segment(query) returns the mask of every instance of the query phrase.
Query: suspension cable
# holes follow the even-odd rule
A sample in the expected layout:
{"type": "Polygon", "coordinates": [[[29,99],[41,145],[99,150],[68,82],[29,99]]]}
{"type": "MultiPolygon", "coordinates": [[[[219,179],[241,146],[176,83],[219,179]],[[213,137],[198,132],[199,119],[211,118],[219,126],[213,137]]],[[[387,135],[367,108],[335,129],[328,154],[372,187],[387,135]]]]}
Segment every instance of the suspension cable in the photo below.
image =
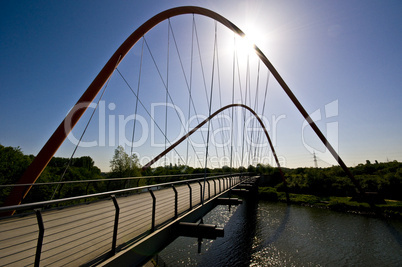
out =
{"type": "MultiPolygon", "coordinates": [[[[242,111],[243,117],[243,131],[242,142],[241,163],[243,167],[244,161],[244,153],[245,155],[244,147],[244,143],[245,135],[247,135],[247,131],[245,131],[245,124],[246,118],[245,120],[246,114],[243,109],[242,111]]],[[[247,66],[246,71],[245,96],[245,100],[244,104],[247,105],[247,96],[249,81],[249,53],[247,56],[247,66]]]]}
{"type": "MultiPolygon", "coordinates": [[[[190,117],[191,113],[190,104],[192,100],[191,90],[192,88],[192,81],[193,63],[193,57],[194,39],[194,13],[192,16],[192,28],[191,45],[191,49],[190,68],[190,82],[188,88],[189,92],[189,96],[188,115],[188,122],[190,121],[190,117]]],[[[188,150],[190,139],[188,139],[186,145],[186,164],[188,167],[188,150]]],[[[188,126],[187,131],[189,131],[189,123],[188,126]]],[[[194,103],[193,101],[193,106],[195,109],[194,103]]],[[[183,71],[184,73],[184,69],[182,69],[183,71]]]]}
{"type": "MultiPolygon", "coordinates": [[[[164,137],[166,137],[167,139],[169,143],[170,144],[171,144],[170,140],[167,138],[164,133],[160,126],[157,124],[155,120],[147,109],[143,103],[139,98],[138,96],[134,91],[128,82],[119,70],[120,69],[116,68],[117,71],[123,80],[126,84],[127,86],[138,100],[138,101],[143,108],[146,112],[150,118],[157,127],[164,137]]],[[[177,154],[183,162],[184,164],[185,162],[182,158],[180,154],[178,153],[176,149],[174,149],[177,154]]]]}
{"type": "MultiPolygon", "coordinates": [[[[201,51],[199,41],[197,28],[196,23],[194,23],[194,27],[196,40],[197,44],[198,52],[200,63],[203,80],[205,94],[206,96],[207,106],[211,105],[208,99],[208,95],[206,81],[204,70],[204,68],[201,55],[201,51]]],[[[214,131],[213,125],[211,125],[212,131],[214,131]]],[[[216,154],[218,154],[217,150],[216,149],[216,154]]],[[[212,95],[210,98],[212,99],[212,95]]],[[[216,21],[215,22],[216,24],[216,21]]]]}
{"type": "MultiPolygon", "coordinates": [[[[197,122],[200,123],[197,110],[196,109],[192,96],[191,88],[192,84],[192,79],[193,59],[193,50],[194,34],[194,30],[192,30],[192,38],[191,57],[190,78],[190,85],[189,83],[186,76],[183,64],[181,57],[176,40],[172,26],[170,23],[170,28],[175,46],[177,52],[181,67],[184,78],[186,83],[187,89],[189,93],[188,120],[190,119],[190,109],[191,103],[195,113],[197,122]]],[[[201,136],[203,140],[204,144],[205,142],[205,138],[203,133],[201,130],[201,136]]],[[[186,158],[188,158],[188,146],[189,140],[187,140],[187,147],[186,158]]],[[[194,14],[193,16],[193,28],[194,26],[194,14]]],[[[187,129],[190,126],[188,125],[187,129]]]]}
{"type": "Polygon", "coordinates": [[[136,122],[138,106],[139,94],[140,85],[142,68],[143,58],[144,39],[143,38],[141,50],[140,65],[139,73],[138,78],[137,91],[137,95],[135,107],[134,118],[133,129],[132,138],[131,155],[133,154],[134,140],[135,131],[136,127],[136,122]]]}
{"type": "MultiPolygon", "coordinates": [[[[256,86],[255,101],[254,106],[254,110],[258,111],[258,99],[259,85],[260,67],[260,60],[258,60],[257,77],[256,86]]],[[[253,120],[253,130],[251,133],[251,142],[250,146],[253,148],[254,152],[252,158],[252,164],[255,159],[256,153],[256,147],[258,146],[253,146],[253,142],[254,132],[256,122],[254,118],[253,120]]]]}
{"type": "MultiPolygon", "coordinates": [[[[263,117],[264,116],[266,103],[267,97],[268,87],[269,83],[270,75],[271,74],[269,70],[267,72],[267,77],[265,89],[263,105],[262,110],[261,116],[263,117]]],[[[260,141],[260,137],[261,133],[260,131],[258,137],[258,142],[260,141]]],[[[262,153],[260,152],[264,149],[262,148],[260,149],[258,149],[258,153],[262,153]]],[[[262,154],[258,155],[261,156],[261,155],[262,154]]]]}
{"type": "MultiPolygon", "coordinates": [[[[234,140],[233,136],[234,120],[234,106],[232,106],[231,109],[231,115],[232,113],[231,120],[231,131],[230,135],[231,139],[230,161],[230,173],[232,173],[233,163],[233,144],[234,140]]],[[[234,39],[233,37],[234,43],[233,58],[232,81],[232,105],[234,104],[235,86],[235,66],[236,44],[236,37],[234,33],[234,39]]]]}
{"type": "MultiPolygon", "coordinates": [[[[219,93],[219,100],[220,106],[224,106],[222,104],[222,98],[220,76],[219,52],[218,45],[216,45],[216,54],[217,72],[218,85],[219,93]]],[[[224,143],[225,139],[225,134],[223,130],[223,119],[221,115],[220,117],[218,117],[219,126],[221,130],[220,132],[221,134],[222,145],[224,143]]],[[[223,152],[224,158],[226,158],[225,147],[227,146],[223,146],[223,152]]],[[[225,113],[224,111],[223,115],[225,113]]]]}
{"type": "MultiPolygon", "coordinates": [[[[212,109],[212,100],[214,81],[214,77],[215,59],[216,47],[217,29],[217,25],[215,20],[215,33],[214,44],[212,70],[211,80],[210,95],[209,110],[208,117],[212,116],[211,115],[212,109]]],[[[208,123],[207,139],[206,148],[206,157],[205,162],[204,177],[204,181],[202,199],[202,204],[204,203],[205,189],[207,171],[208,153],[209,146],[210,132],[211,120],[209,120],[208,123]]]]}
{"type": "MultiPolygon", "coordinates": [[[[108,79],[101,94],[93,111],[81,135],[79,140],[76,145],[70,158],[59,180],[60,183],[63,180],[68,168],[70,167],[72,160],[77,150],[80,143],[81,143],[82,139],[85,134],[94,115],[105,92],[110,80],[112,76],[112,74],[108,79]]],[[[50,199],[51,200],[53,199],[60,185],[61,184],[58,184],[55,189],[50,199]]],[[[117,65],[121,58],[121,56],[120,56],[117,61],[115,67],[116,70],[117,65]]]]}
{"type": "MultiPolygon", "coordinates": [[[[166,90],[167,86],[162,76],[157,64],[148,44],[144,35],[145,44],[156,68],[160,78],[164,86],[166,91],[167,91],[167,95],[169,96],[170,101],[174,107],[175,106],[176,106],[168,90],[166,90]]],[[[181,118],[176,108],[175,110],[176,114],[183,128],[185,129],[185,127],[184,123],[181,118]]],[[[193,145],[193,149],[195,152],[195,149],[193,145]]],[[[198,159],[198,155],[195,153],[197,157],[198,159]]],[[[184,163],[186,162],[184,161],[183,161],[184,163]]],[[[165,134],[164,136],[166,136],[165,134]]],[[[202,164],[201,165],[202,167],[202,164]]]]}
{"type": "MultiPolygon", "coordinates": [[[[169,87],[169,58],[170,40],[170,33],[169,29],[170,21],[170,17],[168,20],[168,29],[167,48],[167,59],[166,78],[166,89],[165,108],[165,151],[167,148],[167,138],[166,138],[168,133],[167,132],[168,114],[168,105],[169,87]]],[[[167,165],[167,154],[165,157],[165,168],[167,165]]]]}

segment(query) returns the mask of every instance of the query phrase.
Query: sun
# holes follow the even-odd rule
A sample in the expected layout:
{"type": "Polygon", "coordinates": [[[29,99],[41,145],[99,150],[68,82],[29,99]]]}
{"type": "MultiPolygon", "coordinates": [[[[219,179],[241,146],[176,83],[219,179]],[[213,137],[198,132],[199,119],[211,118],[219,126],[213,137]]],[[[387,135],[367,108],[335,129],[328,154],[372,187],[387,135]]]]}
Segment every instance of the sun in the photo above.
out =
{"type": "Polygon", "coordinates": [[[238,36],[236,39],[235,47],[239,54],[248,55],[255,54],[255,48],[260,45],[264,45],[266,41],[264,37],[266,35],[262,33],[255,27],[253,27],[249,26],[244,29],[244,35],[242,36],[238,36]]]}

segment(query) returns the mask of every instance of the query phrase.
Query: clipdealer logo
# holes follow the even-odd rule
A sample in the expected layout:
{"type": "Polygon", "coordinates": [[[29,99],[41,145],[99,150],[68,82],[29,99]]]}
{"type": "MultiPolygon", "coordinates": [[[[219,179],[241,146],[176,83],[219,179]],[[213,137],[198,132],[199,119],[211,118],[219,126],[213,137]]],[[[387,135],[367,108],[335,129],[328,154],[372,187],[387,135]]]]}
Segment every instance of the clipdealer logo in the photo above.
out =
{"type": "MultiPolygon", "coordinates": [[[[317,123],[323,121],[329,120],[330,121],[325,123],[325,129],[324,136],[326,132],[326,137],[328,141],[338,154],[339,144],[339,132],[338,121],[333,121],[333,118],[338,116],[338,100],[334,100],[324,106],[324,109],[318,109],[311,113],[310,116],[311,120],[317,123]]],[[[301,133],[303,145],[312,155],[314,152],[316,156],[321,160],[327,163],[332,165],[334,160],[332,155],[329,150],[325,146],[324,150],[321,150],[311,144],[307,139],[305,135],[305,127],[309,126],[309,122],[305,120],[302,125],[301,133]]]]}
{"type": "MultiPolygon", "coordinates": [[[[72,144],[83,148],[100,147],[113,147],[118,146],[139,148],[148,142],[151,147],[161,148],[166,147],[165,138],[160,138],[159,131],[164,131],[156,123],[155,119],[146,118],[140,114],[122,115],[117,112],[116,103],[107,103],[103,100],[98,103],[98,107],[96,103],[82,103],[73,107],[69,112],[64,125],[65,131],[70,133],[67,137],[72,144]],[[75,131],[71,132],[71,122],[75,112],[86,107],[93,112],[92,121],[96,124],[97,130],[91,130],[91,135],[84,138],[75,131]],[[134,122],[136,123],[135,140],[132,140],[132,136],[125,135],[131,131],[134,122]]],[[[219,121],[219,127],[211,128],[210,139],[210,143],[214,146],[221,149],[226,149],[231,146],[239,147],[246,145],[249,147],[261,149],[269,146],[262,134],[260,137],[251,133],[261,131],[260,125],[255,122],[255,117],[250,114],[245,117],[244,111],[240,108],[236,108],[231,115],[223,113],[216,116],[212,120],[219,121]],[[231,135],[234,135],[233,140],[231,140],[231,135]],[[240,137],[244,135],[244,139],[240,137]]],[[[180,107],[169,103],[152,103],[150,109],[150,117],[155,118],[164,113],[166,109],[172,110],[177,114],[180,125],[176,122],[176,127],[169,137],[168,143],[172,144],[178,140],[196,125],[208,117],[202,114],[194,115],[189,118],[186,117],[180,107]]],[[[279,129],[280,122],[288,117],[284,114],[278,115],[273,115],[269,118],[259,115],[269,133],[274,147],[277,145],[277,133],[279,129]]],[[[206,145],[204,140],[207,133],[207,128],[203,127],[198,130],[204,138],[190,138],[189,143],[195,148],[204,148],[206,145]]],[[[253,158],[253,162],[267,163],[271,165],[276,165],[271,149],[267,149],[269,150],[258,158],[253,158]]],[[[211,163],[215,163],[216,166],[228,164],[231,159],[227,156],[221,155],[210,159],[211,163]]],[[[194,161],[194,163],[205,155],[204,151],[195,151],[196,155],[189,155],[188,161],[194,161]]],[[[179,161],[180,157],[173,153],[170,162],[175,163],[179,161]]],[[[240,162],[242,157],[237,154],[236,148],[232,157],[240,162]]],[[[286,162],[285,157],[279,156],[281,165],[285,166],[286,162]]],[[[138,155],[139,159],[150,160],[149,156],[143,155],[138,155]]]]}

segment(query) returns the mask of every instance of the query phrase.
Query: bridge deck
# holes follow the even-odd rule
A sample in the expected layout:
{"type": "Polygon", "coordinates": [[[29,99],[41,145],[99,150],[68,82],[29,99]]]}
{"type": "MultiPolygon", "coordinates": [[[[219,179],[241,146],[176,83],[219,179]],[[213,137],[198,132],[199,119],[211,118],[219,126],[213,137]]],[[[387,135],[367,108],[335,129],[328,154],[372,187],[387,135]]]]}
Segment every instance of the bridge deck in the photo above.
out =
{"type": "MultiPolygon", "coordinates": [[[[66,208],[55,209],[42,212],[45,230],[40,265],[75,266],[85,264],[97,258],[101,258],[111,251],[115,213],[115,208],[112,200],[104,200],[66,208]]],[[[18,216],[0,220],[0,262],[2,266],[25,266],[34,264],[39,230],[35,213],[24,216],[18,216]]],[[[131,241],[150,232],[152,223],[152,198],[149,192],[144,193],[118,197],[117,200],[120,210],[117,240],[117,246],[123,247],[131,241]]],[[[155,225],[160,225],[174,218],[175,214],[175,195],[172,187],[153,191],[156,198],[155,225]]],[[[186,185],[181,185],[176,187],[178,195],[178,214],[190,209],[190,188],[186,185]]],[[[227,184],[220,179],[215,179],[215,184],[212,179],[206,184],[205,199],[212,197],[227,189],[227,184]]],[[[202,190],[198,183],[191,183],[192,203],[193,207],[201,203],[202,190]]],[[[240,182],[237,177],[235,183],[240,182]]]]}

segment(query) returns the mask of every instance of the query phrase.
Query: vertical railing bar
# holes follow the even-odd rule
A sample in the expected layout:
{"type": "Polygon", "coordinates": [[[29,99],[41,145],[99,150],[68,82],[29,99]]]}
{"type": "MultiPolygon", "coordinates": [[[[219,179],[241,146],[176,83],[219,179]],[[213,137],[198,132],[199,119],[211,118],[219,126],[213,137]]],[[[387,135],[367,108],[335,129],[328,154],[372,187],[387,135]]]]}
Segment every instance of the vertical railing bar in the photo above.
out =
{"type": "Polygon", "coordinates": [[[153,192],[153,190],[149,190],[150,193],[153,200],[152,209],[152,218],[151,227],[151,231],[152,233],[155,229],[155,216],[156,202],[156,198],[153,192]]]}
{"type": "Polygon", "coordinates": [[[215,179],[213,179],[214,185],[214,195],[215,197],[217,193],[216,192],[216,183],[215,179]]]}
{"type": "Polygon", "coordinates": [[[199,183],[200,187],[200,199],[202,206],[203,204],[203,197],[202,193],[203,193],[202,185],[200,181],[196,181],[199,183]]]}
{"type": "Polygon", "coordinates": [[[188,182],[186,183],[189,188],[190,202],[190,211],[192,208],[192,189],[189,183],[188,182]]]}
{"type": "Polygon", "coordinates": [[[39,267],[40,265],[40,260],[42,247],[44,235],[44,226],[43,219],[41,213],[41,209],[36,209],[33,211],[35,211],[37,219],[39,229],[39,233],[38,238],[36,250],[35,261],[34,265],[35,267],[39,267]]]}
{"type": "Polygon", "coordinates": [[[112,200],[115,207],[115,218],[113,232],[113,236],[111,254],[112,256],[116,254],[117,236],[118,231],[119,215],[120,209],[116,198],[115,195],[111,195],[112,200]]]}
{"type": "Polygon", "coordinates": [[[208,188],[208,199],[212,198],[211,197],[210,190],[210,184],[209,180],[207,180],[208,188]]]}
{"type": "MultiPolygon", "coordinates": [[[[91,183],[92,182],[88,182],[86,188],[86,195],[88,195],[88,190],[91,183]]],[[[86,201],[86,200],[85,199],[85,201],[86,201]]]]}
{"type": "Polygon", "coordinates": [[[174,218],[177,218],[178,216],[178,193],[174,185],[173,184],[171,185],[174,191],[175,195],[175,214],[174,218]]]}
{"type": "Polygon", "coordinates": [[[220,178],[218,178],[219,186],[219,193],[223,192],[222,191],[221,187],[221,183],[220,178]]]}

